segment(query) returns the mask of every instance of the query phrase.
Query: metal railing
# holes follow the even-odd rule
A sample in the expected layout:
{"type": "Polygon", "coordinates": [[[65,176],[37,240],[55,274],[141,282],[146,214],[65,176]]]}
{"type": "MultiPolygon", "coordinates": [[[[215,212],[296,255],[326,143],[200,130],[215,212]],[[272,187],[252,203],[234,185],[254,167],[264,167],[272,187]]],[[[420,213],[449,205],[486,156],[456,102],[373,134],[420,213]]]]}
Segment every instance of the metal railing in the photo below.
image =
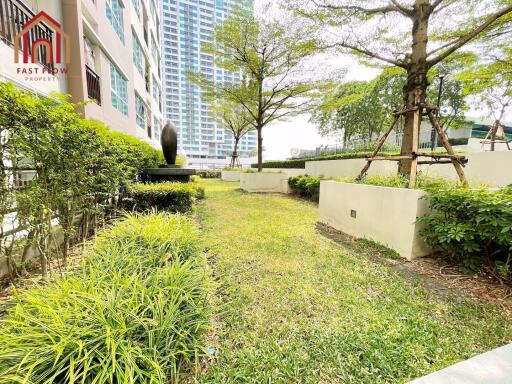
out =
{"type": "MultiPolygon", "coordinates": [[[[0,0],[0,39],[10,46],[14,46],[16,37],[23,29],[23,28],[35,15],[31,9],[21,1],[17,0],[0,0]]],[[[50,46],[53,46],[53,31],[43,23],[40,22],[28,31],[28,42],[27,47],[29,51],[28,54],[31,58],[32,52],[33,42],[39,39],[46,39],[50,41],[50,46]]],[[[47,55],[52,54],[42,45],[38,45],[38,63],[53,70],[53,64],[47,63],[47,55]]],[[[20,43],[20,50],[25,49],[20,43]]]]}
{"type": "Polygon", "coordinates": [[[98,105],[101,105],[101,96],[100,77],[87,65],[85,65],[86,69],[86,78],[88,94],[89,99],[92,99],[96,101],[98,105]]]}

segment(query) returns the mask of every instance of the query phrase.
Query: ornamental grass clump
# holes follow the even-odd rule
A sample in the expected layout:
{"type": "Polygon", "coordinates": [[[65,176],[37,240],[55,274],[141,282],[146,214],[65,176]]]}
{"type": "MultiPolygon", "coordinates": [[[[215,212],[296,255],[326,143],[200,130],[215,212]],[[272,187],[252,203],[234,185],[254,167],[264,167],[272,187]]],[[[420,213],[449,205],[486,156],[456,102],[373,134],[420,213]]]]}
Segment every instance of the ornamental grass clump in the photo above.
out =
{"type": "Polygon", "coordinates": [[[191,244],[198,239],[189,218],[160,214],[145,216],[131,216],[107,231],[87,252],[85,266],[79,272],[46,285],[16,294],[16,302],[0,325],[0,382],[13,383],[132,383],[157,383],[178,382],[180,371],[193,368],[204,353],[204,341],[209,325],[208,283],[203,261],[199,256],[199,248],[191,244]],[[170,254],[169,259],[160,263],[154,254],[170,254]]]}
{"type": "Polygon", "coordinates": [[[199,253],[199,232],[191,220],[184,216],[158,213],[149,215],[135,214],[128,214],[124,220],[118,223],[114,227],[98,236],[85,262],[86,266],[92,266],[94,270],[101,266],[101,271],[125,271],[131,273],[134,268],[139,269],[141,274],[152,273],[153,270],[164,266],[168,263],[177,260],[185,261],[194,257],[199,253]]]}

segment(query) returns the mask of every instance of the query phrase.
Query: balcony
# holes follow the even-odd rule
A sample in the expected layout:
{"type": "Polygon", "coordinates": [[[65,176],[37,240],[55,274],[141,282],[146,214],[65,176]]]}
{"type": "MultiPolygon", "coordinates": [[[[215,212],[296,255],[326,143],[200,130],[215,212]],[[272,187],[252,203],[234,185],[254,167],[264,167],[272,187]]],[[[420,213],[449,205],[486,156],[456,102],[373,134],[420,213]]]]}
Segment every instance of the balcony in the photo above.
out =
{"type": "Polygon", "coordinates": [[[101,95],[100,82],[100,78],[90,67],[86,65],[86,78],[88,94],[88,98],[94,100],[99,105],[101,105],[101,95]]]}
{"type": "MultiPolygon", "coordinates": [[[[15,36],[22,31],[23,27],[35,14],[29,7],[22,2],[17,0],[0,0],[0,40],[10,46],[14,46],[15,36]]],[[[33,42],[39,39],[46,39],[50,41],[50,45],[53,46],[53,31],[47,26],[40,22],[28,32],[28,41],[29,57],[33,56],[31,50],[32,50],[33,42]]],[[[41,44],[38,48],[38,63],[52,70],[54,65],[47,63],[47,53],[45,48],[41,44]]]]}

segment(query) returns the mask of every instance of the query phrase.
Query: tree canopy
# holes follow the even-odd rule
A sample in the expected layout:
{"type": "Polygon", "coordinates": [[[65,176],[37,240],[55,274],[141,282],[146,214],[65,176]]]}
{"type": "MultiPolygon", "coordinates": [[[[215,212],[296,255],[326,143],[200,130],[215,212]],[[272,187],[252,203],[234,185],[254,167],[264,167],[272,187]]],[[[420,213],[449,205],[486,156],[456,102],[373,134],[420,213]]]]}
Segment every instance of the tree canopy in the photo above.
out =
{"type": "MultiPolygon", "coordinates": [[[[508,33],[512,20],[512,2],[507,0],[375,0],[370,2],[363,0],[291,0],[291,7],[297,15],[310,24],[313,33],[315,33],[320,47],[331,48],[353,55],[367,62],[384,64],[404,69],[407,74],[403,95],[404,105],[409,112],[405,115],[404,136],[401,153],[406,157],[400,163],[400,172],[408,176],[412,173],[412,163],[413,139],[415,109],[423,109],[426,104],[429,71],[459,50],[480,39],[498,39],[508,33]]],[[[454,162],[459,171],[462,169],[454,162]]]]}
{"type": "Polygon", "coordinates": [[[242,74],[240,81],[235,83],[218,83],[200,74],[192,74],[190,79],[202,88],[205,96],[241,105],[250,116],[252,125],[258,131],[258,162],[260,172],[262,167],[262,129],[273,121],[300,114],[309,109],[319,83],[304,78],[304,65],[307,58],[314,53],[315,45],[288,26],[283,25],[276,21],[262,21],[250,14],[240,12],[215,28],[214,41],[204,45],[203,50],[213,55],[216,66],[229,71],[242,74]]]}

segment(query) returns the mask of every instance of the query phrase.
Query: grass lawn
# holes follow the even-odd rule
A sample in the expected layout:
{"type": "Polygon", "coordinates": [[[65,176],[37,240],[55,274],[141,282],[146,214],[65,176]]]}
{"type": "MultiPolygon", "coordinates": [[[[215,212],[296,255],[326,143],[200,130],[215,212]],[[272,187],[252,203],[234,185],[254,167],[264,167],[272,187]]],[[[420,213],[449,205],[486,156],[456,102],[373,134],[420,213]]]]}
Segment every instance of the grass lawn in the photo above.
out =
{"type": "Polygon", "coordinates": [[[238,183],[225,183],[215,180],[202,181],[208,198],[197,209],[203,225],[205,246],[209,248],[218,286],[219,313],[216,323],[216,332],[209,345],[218,348],[218,357],[199,380],[206,383],[402,383],[512,341],[512,321],[501,314],[498,308],[448,296],[438,297],[424,288],[420,279],[405,278],[385,265],[373,262],[371,256],[354,252],[330,241],[317,232],[315,225],[319,209],[315,205],[281,196],[242,193],[238,188],[238,183]]]}

